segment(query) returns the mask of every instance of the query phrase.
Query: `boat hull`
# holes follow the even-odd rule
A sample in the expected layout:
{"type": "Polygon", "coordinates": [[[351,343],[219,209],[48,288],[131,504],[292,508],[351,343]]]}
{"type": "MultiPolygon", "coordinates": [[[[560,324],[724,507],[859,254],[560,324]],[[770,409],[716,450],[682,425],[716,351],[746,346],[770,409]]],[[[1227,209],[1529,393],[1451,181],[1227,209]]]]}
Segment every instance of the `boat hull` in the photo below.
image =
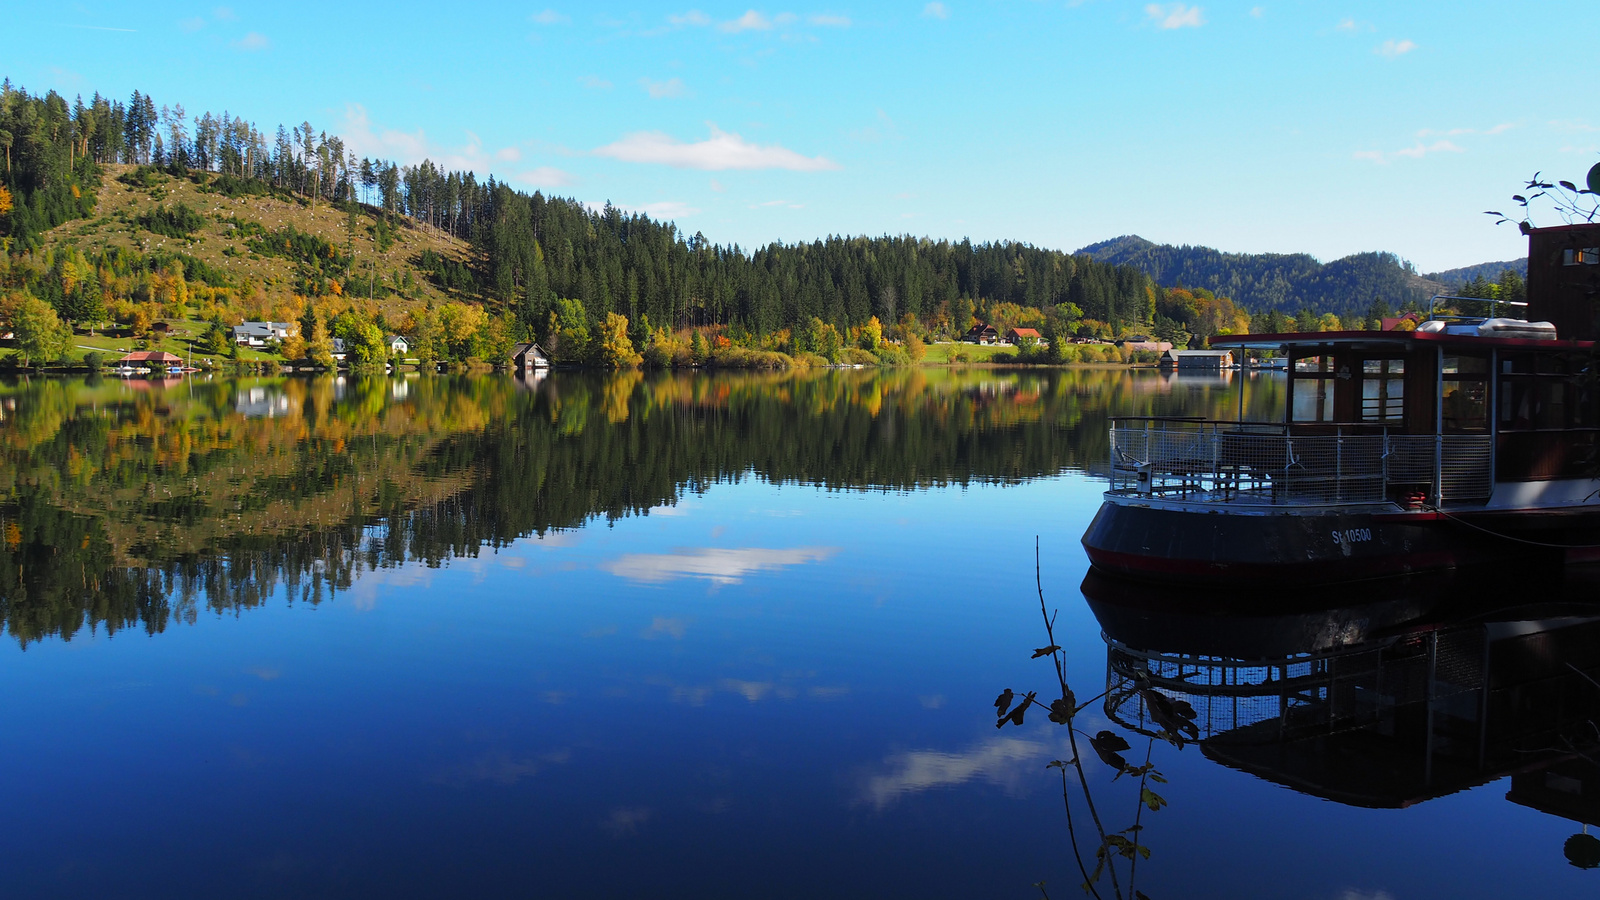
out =
{"type": "Polygon", "coordinates": [[[1318,585],[1418,574],[1513,559],[1522,562],[1562,565],[1566,553],[1476,530],[1448,517],[1386,510],[1304,510],[1243,513],[1108,496],[1081,540],[1092,564],[1101,572],[1144,580],[1193,584],[1236,585],[1250,583],[1318,585]]]}

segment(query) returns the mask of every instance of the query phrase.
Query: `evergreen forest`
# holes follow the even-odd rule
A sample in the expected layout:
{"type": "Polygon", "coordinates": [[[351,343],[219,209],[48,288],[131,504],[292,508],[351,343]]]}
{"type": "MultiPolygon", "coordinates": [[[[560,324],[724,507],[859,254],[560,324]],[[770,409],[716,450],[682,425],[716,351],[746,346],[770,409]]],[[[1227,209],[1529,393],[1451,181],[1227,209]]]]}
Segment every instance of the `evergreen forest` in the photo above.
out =
{"type": "MultiPolygon", "coordinates": [[[[299,324],[299,338],[272,348],[284,358],[329,361],[330,340],[340,338],[364,361],[382,362],[385,331],[406,334],[424,360],[502,359],[516,340],[540,340],[560,361],[616,364],[702,362],[722,351],[821,361],[915,361],[928,340],[958,338],[976,322],[1039,329],[1043,346],[1148,335],[1198,347],[1209,335],[1249,330],[1252,310],[1308,331],[1367,323],[1373,310],[1418,302],[1417,279],[1388,254],[1370,254],[1320,265],[1308,256],[1246,258],[1193,248],[1160,248],[1130,237],[1072,254],[1013,241],[978,243],[903,236],[830,236],[809,242],[749,247],[719,243],[636,212],[516,189],[492,176],[357,157],[340,138],[305,122],[269,130],[229,111],[194,114],[135,90],[127,99],[32,94],[6,80],[0,88],[0,319],[17,334],[19,360],[52,360],[65,354],[73,331],[110,323],[139,337],[162,318],[210,322],[203,349],[226,351],[225,326],[266,316],[299,324]],[[342,238],[199,211],[166,196],[181,183],[240,204],[290,203],[347,215],[342,238]],[[295,277],[256,279],[189,255],[207,227],[225,227],[225,256],[290,260],[295,277]],[[97,196],[109,190],[150,192],[146,206],[113,222],[105,215],[63,238],[65,224],[95,216],[97,196]],[[376,261],[397,235],[425,234],[440,245],[410,252],[403,267],[384,271],[376,261]],[[141,236],[135,246],[114,246],[78,238],[102,224],[141,236]]],[[[1061,362],[1069,353],[1038,354],[1022,358],[1061,362]]]]}

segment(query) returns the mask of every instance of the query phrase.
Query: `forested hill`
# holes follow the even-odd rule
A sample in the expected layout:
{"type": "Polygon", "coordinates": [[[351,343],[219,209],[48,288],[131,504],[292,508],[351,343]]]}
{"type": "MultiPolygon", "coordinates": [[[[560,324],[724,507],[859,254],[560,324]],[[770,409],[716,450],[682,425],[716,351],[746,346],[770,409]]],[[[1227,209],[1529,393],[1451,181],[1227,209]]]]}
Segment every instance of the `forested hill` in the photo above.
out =
{"type": "Polygon", "coordinates": [[[1363,313],[1379,300],[1396,309],[1411,301],[1424,302],[1443,286],[1421,276],[1391,253],[1377,252],[1356,254],[1324,264],[1307,254],[1230,254],[1207,247],[1159,245],[1132,234],[1086,246],[1077,252],[1109,264],[1134,266],[1165,287],[1201,287],[1234,300],[1239,305],[1258,313],[1276,309],[1285,312],[1306,308],[1344,315],[1363,313]]]}
{"type": "MultiPolygon", "coordinates": [[[[393,224],[468,243],[460,261],[411,251],[404,263],[454,298],[477,304],[499,325],[493,343],[562,330],[568,346],[581,346],[613,315],[625,317],[637,344],[655,329],[719,328],[735,343],[753,336],[806,353],[831,329],[849,342],[860,329],[901,327],[958,335],[976,318],[1103,336],[1146,332],[1161,321],[1212,330],[1235,324],[1231,303],[1203,324],[1193,295],[1170,298],[1137,269],[1022,243],[933,240],[911,236],[843,237],[751,248],[719,244],[635,212],[516,190],[491,176],[356,157],[340,139],[307,123],[270,130],[228,113],[189,112],[135,91],[128,100],[31,95],[7,81],[0,85],[0,244],[9,260],[0,281],[13,298],[30,294],[78,325],[131,317],[158,295],[171,301],[144,318],[184,315],[225,322],[267,312],[308,325],[352,311],[356,318],[390,328],[429,291],[411,287],[389,258],[393,224]],[[271,203],[340,212],[339,227],[307,237],[303,225],[273,210],[270,219],[242,209],[271,203]],[[214,252],[223,256],[207,271],[203,303],[186,286],[202,268],[189,261],[214,252]],[[293,274],[243,271],[258,258],[283,257],[294,264],[293,274]],[[111,209],[101,202],[114,193],[139,207],[111,209]],[[177,280],[182,290],[145,289],[159,279],[177,280]],[[186,257],[155,260],[157,251],[186,257]]],[[[499,350],[482,345],[474,350],[487,358],[499,350]]]]}
{"type": "Polygon", "coordinates": [[[1431,273],[1423,277],[1445,285],[1453,290],[1481,278],[1487,281],[1496,281],[1506,269],[1513,271],[1520,277],[1526,278],[1527,270],[1527,259],[1523,258],[1497,262],[1489,262],[1431,273]]]}

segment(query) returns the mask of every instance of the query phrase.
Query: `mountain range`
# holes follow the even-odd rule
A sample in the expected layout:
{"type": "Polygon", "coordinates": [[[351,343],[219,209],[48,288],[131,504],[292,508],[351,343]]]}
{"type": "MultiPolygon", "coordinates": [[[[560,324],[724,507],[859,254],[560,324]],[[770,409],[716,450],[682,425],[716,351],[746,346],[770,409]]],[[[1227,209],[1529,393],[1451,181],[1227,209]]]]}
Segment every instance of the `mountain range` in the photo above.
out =
{"type": "Polygon", "coordinates": [[[1340,315],[1364,314],[1377,299],[1396,309],[1411,301],[1425,304],[1433,294],[1450,292],[1479,276],[1492,280],[1508,267],[1526,273],[1526,260],[1485,263],[1423,275],[1391,252],[1359,253],[1325,263],[1308,254],[1256,254],[1228,253],[1207,247],[1157,244],[1136,235],[1127,235],[1085,246],[1076,252],[1107,263],[1134,266],[1165,287],[1199,287],[1230,298],[1243,307],[1258,312],[1277,309],[1290,314],[1302,308],[1334,312],[1340,315]]]}

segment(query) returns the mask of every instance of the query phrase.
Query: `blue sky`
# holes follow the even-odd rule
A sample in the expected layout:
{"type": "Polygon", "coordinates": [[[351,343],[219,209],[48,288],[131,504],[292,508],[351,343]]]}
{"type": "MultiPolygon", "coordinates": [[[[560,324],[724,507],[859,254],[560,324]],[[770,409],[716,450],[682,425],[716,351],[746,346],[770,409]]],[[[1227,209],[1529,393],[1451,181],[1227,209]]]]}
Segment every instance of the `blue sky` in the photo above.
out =
{"type": "Polygon", "coordinates": [[[8,13],[13,30],[0,71],[31,90],[126,96],[137,88],[163,104],[244,115],[267,129],[304,120],[344,136],[357,152],[412,163],[424,158],[558,194],[648,211],[717,242],[749,245],[841,234],[918,234],[937,238],[1012,239],[1069,250],[1122,233],[1246,252],[1309,252],[1325,260],[1364,250],[1391,250],[1425,271],[1523,255],[1526,241],[1486,217],[1536,171],[1577,181],[1600,157],[1600,105],[1593,101],[1589,40],[1568,37],[1592,20],[1592,7],[1574,2],[1512,3],[1183,3],[948,0],[861,4],[824,0],[815,5],[585,5],[538,3],[29,4],[8,13]]]}

